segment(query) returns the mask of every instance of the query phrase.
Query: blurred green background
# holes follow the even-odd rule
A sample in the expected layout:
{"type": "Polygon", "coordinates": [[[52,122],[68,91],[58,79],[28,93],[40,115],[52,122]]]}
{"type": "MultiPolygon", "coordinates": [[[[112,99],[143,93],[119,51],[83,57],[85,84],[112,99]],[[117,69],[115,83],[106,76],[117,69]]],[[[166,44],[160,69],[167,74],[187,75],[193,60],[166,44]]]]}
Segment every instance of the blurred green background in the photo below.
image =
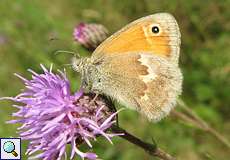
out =
{"type": "MultiPolygon", "coordinates": [[[[152,0],[79,0],[58,0],[54,1],[38,0],[0,0],[0,97],[7,96],[15,96],[23,87],[22,83],[12,74],[16,72],[30,79],[30,75],[26,70],[30,68],[38,72],[42,72],[39,66],[40,62],[48,67],[52,62],[56,69],[64,68],[63,64],[68,63],[71,56],[67,54],[63,54],[56,56],[53,54],[56,49],[64,50],[75,51],[83,55],[90,55],[90,53],[74,42],[72,34],[74,26],[80,22],[95,22],[104,24],[112,33],[116,31],[128,23],[140,17],[158,12],[169,12],[173,14],[178,21],[182,34],[182,47],[180,59],[180,65],[183,71],[184,77],[183,92],[182,99],[200,116],[227,138],[230,139],[230,22],[230,1],[212,0],[201,1],[189,0],[185,1],[181,0],[162,1],[152,0]]],[[[169,117],[156,124],[150,123],[133,111],[125,110],[120,115],[120,125],[124,128],[146,141],[150,142],[153,136],[160,147],[182,160],[230,160],[230,150],[218,141],[216,138],[177,119],[169,117]]],[[[110,145],[106,140],[102,139],[98,142],[94,143],[94,151],[98,154],[100,158],[108,160],[147,160],[154,159],[142,150],[126,141],[119,138],[114,138],[114,145],[110,145]]],[[[0,101],[0,137],[6,137],[17,136],[16,129],[19,125],[6,124],[5,121],[12,119],[11,114],[17,110],[11,107],[12,103],[5,101],[0,101]]],[[[79,77],[68,67],[67,72],[72,84],[73,91],[77,89],[79,85],[79,77]]],[[[23,152],[25,152],[27,142],[23,142],[23,152]]],[[[25,155],[22,159],[28,159],[25,155]]]]}

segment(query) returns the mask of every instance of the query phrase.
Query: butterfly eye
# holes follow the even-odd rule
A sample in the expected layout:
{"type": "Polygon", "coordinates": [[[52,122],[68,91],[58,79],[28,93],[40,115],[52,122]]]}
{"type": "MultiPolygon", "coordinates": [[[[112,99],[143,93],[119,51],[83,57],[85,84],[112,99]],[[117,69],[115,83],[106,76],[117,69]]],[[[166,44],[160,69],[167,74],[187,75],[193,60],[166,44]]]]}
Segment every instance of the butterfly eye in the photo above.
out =
{"type": "Polygon", "coordinates": [[[161,31],[160,30],[158,26],[152,26],[152,33],[157,34],[161,31]]]}

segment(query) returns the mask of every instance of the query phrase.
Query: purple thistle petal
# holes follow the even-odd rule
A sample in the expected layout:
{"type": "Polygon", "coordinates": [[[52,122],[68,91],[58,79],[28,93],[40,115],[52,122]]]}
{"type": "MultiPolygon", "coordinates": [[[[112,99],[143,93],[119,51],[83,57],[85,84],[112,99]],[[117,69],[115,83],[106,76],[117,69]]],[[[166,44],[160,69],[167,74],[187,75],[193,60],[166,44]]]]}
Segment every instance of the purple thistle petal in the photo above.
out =
{"type": "Polygon", "coordinates": [[[109,122],[111,122],[114,117],[118,114],[118,112],[122,111],[124,109],[122,109],[118,110],[118,111],[114,113],[103,122],[100,127],[104,127],[104,126],[109,124],[109,122]]]}
{"type": "Polygon", "coordinates": [[[41,131],[44,131],[50,127],[56,125],[66,116],[65,113],[62,113],[62,114],[58,116],[51,121],[50,121],[43,127],[41,131]]]}
{"type": "Polygon", "coordinates": [[[41,67],[44,73],[39,74],[30,69],[28,70],[32,75],[32,79],[28,80],[18,74],[14,74],[21,79],[25,85],[25,89],[21,93],[14,97],[6,97],[0,98],[0,100],[10,100],[21,104],[12,106],[20,110],[12,115],[13,117],[17,117],[17,119],[8,121],[7,123],[20,123],[23,125],[18,128],[20,136],[23,140],[29,140],[30,142],[26,153],[31,157],[28,159],[42,159],[46,160],[66,158],[66,145],[71,144],[72,148],[70,158],[73,159],[76,154],[82,158],[93,160],[97,158],[96,154],[91,152],[83,153],[77,147],[82,143],[86,143],[91,149],[92,147],[91,141],[96,139],[97,136],[103,136],[112,144],[111,137],[121,134],[105,133],[115,122],[115,116],[119,111],[115,113],[111,113],[105,103],[101,100],[97,99],[100,103],[91,104],[93,97],[83,93],[83,89],[81,89],[77,92],[71,95],[70,87],[70,83],[66,76],[67,75],[59,70],[59,74],[52,73],[52,66],[47,70],[42,64],[41,67]]]}
{"type": "Polygon", "coordinates": [[[27,82],[28,82],[28,80],[16,73],[14,75],[21,79],[22,81],[27,82]]]}
{"type": "Polygon", "coordinates": [[[84,158],[88,158],[90,160],[96,160],[97,156],[95,153],[89,153],[91,152],[84,153],[77,149],[77,147],[74,147],[75,152],[79,155],[84,159],[84,158]]]}

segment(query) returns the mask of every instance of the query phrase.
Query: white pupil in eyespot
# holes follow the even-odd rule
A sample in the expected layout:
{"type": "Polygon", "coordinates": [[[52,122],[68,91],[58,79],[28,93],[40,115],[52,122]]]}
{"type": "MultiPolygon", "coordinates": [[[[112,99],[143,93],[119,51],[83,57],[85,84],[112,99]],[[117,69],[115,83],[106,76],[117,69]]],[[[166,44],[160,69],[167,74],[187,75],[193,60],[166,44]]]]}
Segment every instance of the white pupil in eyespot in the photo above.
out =
{"type": "Polygon", "coordinates": [[[152,28],[152,32],[156,34],[157,33],[159,33],[159,27],[157,26],[153,26],[152,28]]]}

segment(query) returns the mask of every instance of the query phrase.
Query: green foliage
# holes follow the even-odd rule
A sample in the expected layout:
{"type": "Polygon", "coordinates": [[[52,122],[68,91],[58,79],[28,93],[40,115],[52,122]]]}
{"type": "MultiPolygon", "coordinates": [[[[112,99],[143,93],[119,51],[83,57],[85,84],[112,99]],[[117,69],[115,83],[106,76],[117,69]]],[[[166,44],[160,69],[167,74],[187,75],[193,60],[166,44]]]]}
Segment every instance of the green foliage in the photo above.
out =
{"type": "MultiPolygon", "coordinates": [[[[170,12],[177,18],[182,34],[182,44],[180,64],[184,75],[184,86],[182,98],[187,102],[192,109],[230,139],[230,124],[229,120],[230,110],[230,29],[230,10],[229,12],[230,1],[207,0],[205,1],[180,1],[173,0],[169,1],[147,0],[140,1],[136,0],[118,1],[120,0],[96,0],[92,1],[86,0],[48,1],[36,0],[30,1],[26,0],[14,1],[1,0],[0,7],[0,96],[15,96],[23,86],[21,82],[12,75],[16,72],[29,78],[29,74],[25,71],[29,68],[34,70],[40,72],[39,63],[49,66],[53,62],[55,69],[63,68],[63,64],[69,63],[70,55],[66,54],[61,54],[57,56],[53,54],[57,49],[75,51],[84,56],[91,54],[80,46],[73,42],[72,32],[75,25],[81,21],[102,23],[112,32],[116,31],[129,22],[142,16],[158,12],[170,12]],[[53,38],[58,40],[50,40],[53,38]]],[[[230,156],[230,151],[219,143],[216,139],[197,129],[189,127],[174,119],[168,118],[156,124],[150,123],[133,111],[125,110],[120,115],[120,124],[125,128],[131,132],[150,142],[153,136],[159,145],[170,153],[177,155],[178,159],[197,160],[209,159],[216,160],[228,160],[230,156]]],[[[101,158],[110,160],[151,159],[148,154],[138,148],[119,138],[115,138],[112,146],[102,139],[95,143],[95,151],[99,154],[101,158]]],[[[16,131],[17,125],[9,125],[4,122],[11,119],[11,113],[15,111],[9,102],[0,102],[0,137],[6,137],[17,136],[16,131]]],[[[66,69],[72,82],[74,92],[79,86],[79,76],[70,69],[66,69]]],[[[23,151],[25,151],[27,142],[23,142],[23,151]]]]}

